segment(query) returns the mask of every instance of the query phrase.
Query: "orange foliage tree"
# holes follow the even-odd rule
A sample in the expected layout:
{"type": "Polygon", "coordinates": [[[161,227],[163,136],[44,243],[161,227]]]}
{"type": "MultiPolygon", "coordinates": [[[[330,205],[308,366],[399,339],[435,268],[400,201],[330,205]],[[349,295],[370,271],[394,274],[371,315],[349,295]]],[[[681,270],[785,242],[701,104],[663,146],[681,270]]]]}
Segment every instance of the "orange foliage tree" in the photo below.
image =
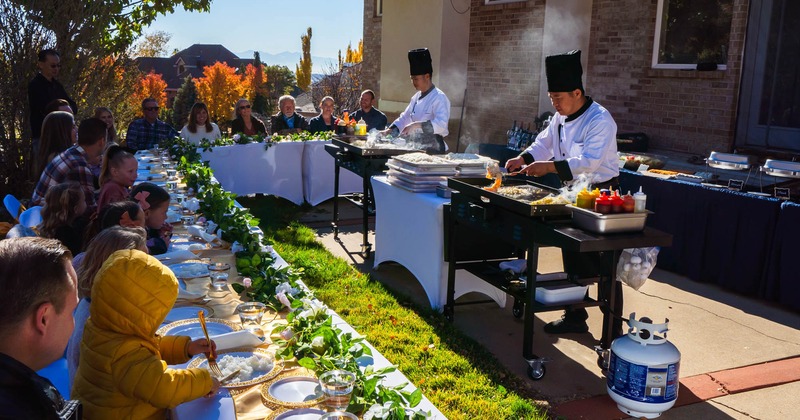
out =
{"type": "Polygon", "coordinates": [[[203,71],[203,76],[195,80],[198,96],[198,100],[203,102],[207,105],[211,119],[221,125],[226,125],[231,117],[233,107],[237,100],[245,96],[246,90],[246,86],[242,77],[238,74],[236,69],[221,62],[217,62],[212,65],[205,67],[203,71]]]}
{"type": "Polygon", "coordinates": [[[244,97],[245,97],[250,101],[257,112],[264,112],[263,106],[258,106],[266,101],[262,99],[267,97],[269,93],[266,83],[267,79],[262,63],[257,66],[250,64],[246,66],[243,78],[243,82],[245,89],[244,97]]]}
{"type": "Polygon", "coordinates": [[[167,84],[163,79],[161,75],[151,71],[151,72],[141,77],[131,98],[131,106],[137,110],[141,108],[141,102],[147,98],[154,98],[158,103],[161,108],[165,108],[167,97],[166,92],[167,84]]]}

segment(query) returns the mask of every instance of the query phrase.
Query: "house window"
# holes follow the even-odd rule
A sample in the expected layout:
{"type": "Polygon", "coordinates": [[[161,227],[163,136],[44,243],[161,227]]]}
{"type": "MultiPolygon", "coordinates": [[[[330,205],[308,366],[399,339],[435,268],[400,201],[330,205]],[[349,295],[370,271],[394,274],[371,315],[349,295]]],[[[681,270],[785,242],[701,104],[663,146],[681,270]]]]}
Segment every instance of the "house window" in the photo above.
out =
{"type": "Polygon", "coordinates": [[[733,6],[733,0],[658,0],[658,6],[652,62],[652,68],[675,69],[695,69],[698,63],[715,63],[718,69],[725,69],[730,36],[733,6]]]}
{"type": "Polygon", "coordinates": [[[383,13],[383,0],[375,0],[375,16],[377,17],[381,17],[383,13]]]}
{"type": "Polygon", "coordinates": [[[180,64],[178,67],[178,75],[182,74],[185,70],[185,68],[183,64],[180,64]]]}

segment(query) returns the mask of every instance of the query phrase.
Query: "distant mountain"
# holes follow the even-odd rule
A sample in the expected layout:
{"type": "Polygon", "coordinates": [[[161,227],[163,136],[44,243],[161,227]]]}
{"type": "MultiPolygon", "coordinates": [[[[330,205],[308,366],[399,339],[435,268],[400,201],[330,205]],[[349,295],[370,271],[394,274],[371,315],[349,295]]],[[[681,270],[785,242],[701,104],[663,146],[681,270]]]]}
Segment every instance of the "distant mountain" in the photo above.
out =
{"type": "MultiPolygon", "coordinates": [[[[302,53],[298,52],[289,52],[287,51],[275,54],[259,51],[260,55],[261,61],[269,65],[283,65],[294,71],[301,58],[302,53]]],[[[338,58],[315,56],[312,55],[312,73],[320,74],[329,73],[331,68],[338,69],[338,58]]],[[[254,50],[248,50],[236,53],[238,57],[242,58],[253,59],[254,50]]]]}

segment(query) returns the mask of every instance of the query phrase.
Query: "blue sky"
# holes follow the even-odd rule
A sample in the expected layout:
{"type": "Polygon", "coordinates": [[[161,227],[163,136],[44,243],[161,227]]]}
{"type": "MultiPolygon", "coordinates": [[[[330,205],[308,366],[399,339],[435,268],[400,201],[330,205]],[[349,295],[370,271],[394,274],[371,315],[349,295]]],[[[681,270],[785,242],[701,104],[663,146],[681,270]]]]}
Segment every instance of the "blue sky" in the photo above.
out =
{"type": "Polygon", "coordinates": [[[170,53],[175,48],[182,49],[196,43],[221,44],[235,53],[251,50],[257,50],[275,54],[286,51],[301,52],[301,38],[308,26],[312,27],[311,52],[313,56],[336,57],[339,50],[344,51],[350,42],[354,48],[362,37],[363,27],[363,0],[213,0],[210,13],[188,13],[181,9],[170,15],[160,17],[146,29],[145,33],[161,30],[170,33],[172,37],[167,49],[170,53]]]}

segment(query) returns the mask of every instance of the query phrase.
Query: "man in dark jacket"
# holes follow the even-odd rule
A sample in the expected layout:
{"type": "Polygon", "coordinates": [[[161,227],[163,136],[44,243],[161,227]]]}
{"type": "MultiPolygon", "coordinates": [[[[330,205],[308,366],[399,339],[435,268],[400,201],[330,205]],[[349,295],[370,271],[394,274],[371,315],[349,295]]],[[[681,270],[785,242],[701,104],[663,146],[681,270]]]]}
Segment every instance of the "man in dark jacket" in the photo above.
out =
{"type": "Polygon", "coordinates": [[[0,308],[0,418],[29,419],[80,419],[82,414],[80,403],[76,401],[66,401],[48,379],[35,373],[61,357],[74,328],[73,312],[77,305],[77,276],[71,264],[71,252],[57,240],[25,237],[0,241],[0,288],[3,292],[0,308]]]}
{"type": "Polygon", "coordinates": [[[284,95],[279,98],[279,112],[271,117],[271,125],[270,130],[271,134],[276,134],[283,135],[301,132],[308,129],[308,121],[302,116],[295,112],[296,102],[294,98],[290,95],[284,95]]]}
{"type": "Polygon", "coordinates": [[[34,156],[38,149],[38,141],[40,137],[43,120],[46,116],[45,111],[46,106],[52,101],[58,99],[63,99],[68,102],[73,114],[77,114],[78,109],[76,103],[68,96],[63,85],[56,79],[60,71],[61,66],[59,53],[52,49],[46,49],[39,52],[38,57],[38,64],[39,71],[36,76],[32,79],[28,86],[28,97],[30,109],[30,120],[32,136],[34,140],[34,156]]]}

